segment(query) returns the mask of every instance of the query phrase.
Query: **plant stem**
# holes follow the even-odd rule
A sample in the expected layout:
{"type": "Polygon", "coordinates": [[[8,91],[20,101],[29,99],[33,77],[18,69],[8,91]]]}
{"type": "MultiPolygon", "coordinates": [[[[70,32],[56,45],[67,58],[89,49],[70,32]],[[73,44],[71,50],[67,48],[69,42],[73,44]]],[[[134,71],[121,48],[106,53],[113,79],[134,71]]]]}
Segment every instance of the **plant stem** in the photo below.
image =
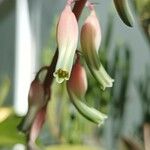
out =
{"type": "Polygon", "coordinates": [[[77,1],[76,1],[74,6],[73,10],[72,10],[75,15],[77,20],[79,20],[79,18],[81,14],[85,4],[87,1],[88,0],[79,0],[77,1]]]}

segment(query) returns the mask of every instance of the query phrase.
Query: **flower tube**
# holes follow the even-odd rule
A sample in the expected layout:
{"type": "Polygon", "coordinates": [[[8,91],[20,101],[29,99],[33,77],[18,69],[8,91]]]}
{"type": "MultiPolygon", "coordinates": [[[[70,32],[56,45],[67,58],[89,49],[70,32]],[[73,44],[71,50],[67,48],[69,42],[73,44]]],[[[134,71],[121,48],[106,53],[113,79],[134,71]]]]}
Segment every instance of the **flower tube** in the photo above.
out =
{"type": "Polygon", "coordinates": [[[96,69],[99,69],[100,64],[98,55],[98,51],[100,46],[101,40],[101,32],[100,25],[98,20],[94,9],[92,9],[90,14],[85,21],[83,27],[82,25],[81,34],[81,39],[80,37],[81,43],[82,51],[86,61],[90,67],[92,67],[96,69]]]}
{"type": "Polygon", "coordinates": [[[59,83],[61,83],[65,80],[69,80],[70,74],[72,67],[75,53],[76,47],[77,49],[78,35],[78,26],[77,21],[74,14],[73,13],[71,9],[70,3],[68,2],[65,7],[62,13],[61,14],[60,18],[58,22],[57,29],[57,41],[59,53],[58,59],[56,67],[54,74],[54,77],[56,77],[56,81],[59,83]]]}
{"type": "Polygon", "coordinates": [[[38,78],[37,78],[33,80],[30,87],[28,98],[28,105],[29,105],[27,114],[26,115],[23,119],[21,123],[19,124],[18,129],[22,131],[23,132],[27,132],[31,128],[32,124],[33,123],[35,118],[36,118],[38,112],[45,104],[46,103],[45,98],[45,94],[43,85],[39,80],[38,78]]]}
{"type": "Polygon", "coordinates": [[[91,121],[99,125],[97,126],[100,126],[104,121],[107,117],[106,115],[93,108],[89,107],[85,104],[82,102],[87,89],[87,82],[86,73],[84,69],[79,62],[78,58],[74,66],[73,67],[69,81],[67,81],[67,88],[69,95],[71,99],[71,101],[76,108],[79,112],[81,114],[86,118],[91,121]]]}
{"type": "Polygon", "coordinates": [[[99,58],[98,52],[101,40],[101,31],[97,16],[93,6],[89,3],[88,2],[88,6],[90,10],[90,14],[87,18],[83,26],[82,25],[80,41],[81,43],[81,47],[83,54],[84,57],[87,65],[90,71],[96,80],[97,80],[101,87],[101,89],[105,90],[106,87],[112,87],[114,81],[108,74],[102,65],[99,58]]]}

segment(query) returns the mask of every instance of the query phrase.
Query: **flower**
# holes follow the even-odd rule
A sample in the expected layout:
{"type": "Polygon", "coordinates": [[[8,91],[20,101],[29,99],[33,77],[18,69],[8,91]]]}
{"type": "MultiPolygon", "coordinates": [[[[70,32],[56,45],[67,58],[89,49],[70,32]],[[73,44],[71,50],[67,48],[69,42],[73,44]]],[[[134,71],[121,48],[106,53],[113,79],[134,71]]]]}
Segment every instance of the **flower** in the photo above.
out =
{"type": "Polygon", "coordinates": [[[72,68],[75,52],[77,47],[78,37],[78,26],[76,18],[71,9],[69,2],[68,3],[65,7],[60,16],[60,18],[58,22],[57,29],[57,41],[59,53],[58,59],[56,67],[54,74],[55,78],[56,76],[56,80],[58,83],[62,83],[65,80],[69,80],[70,74],[72,68]]]}
{"type": "Polygon", "coordinates": [[[38,112],[46,103],[45,98],[45,93],[43,85],[38,78],[35,78],[32,82],[29,90],[28,101],[28,111],[26,115],[23,119],[21,123],[19,124],[18,129],[22,131],[23,132],[28,132],[31,127],[34,120],[35,119],[38,112]]]}
{"type": "Polygon", "coordinates": [[[101,40],[101,31],[98,19],[96,15],[96,13],[93,6],[89,3],[88,2],[88,6],[90,10],[90,14],[87,18],[83,26],[82,27],[81,32],[81,36],[80,40],[81,44],[81,48],[87,65],[90,71],[96,80],[97,80],[101,87],[101,89],[105,90],[106,87],[112,87],[114,80],[112,79],[111,78],[105,70],[100,61],[98,53],[99,48],[101,40]]]}
{"type": "Polygon", "coordinates": [[[82,50],[84,56],[86,60],[86,61],[90,67],[94,67],[95,69],[99,69],[100,64],[98,55],[98,51],[100,46],[101,40],[101,31],[99,22],[97,17],[96,14],[95,10],[91,10],[91,12],[90,14],[85,21],[83,27],[82,25],[81,34],[81,39],[80,37],[82,50]]]}
{"type": "Polygon", "coordinates": [[[79,61],[79,58],[77,58],[77,60],[73,67],[70,78],[67,82],[67,88],[69,95],[71,99],[71,101],[76,108],[79,112],[80,113],[86,118],[91,121],[99,125],[100,126],[104,121],[107,117],[106,115],[93,108],[89,107],[85,104],[82,102],[87,89],[87,81],[85,69],[82,67],[79,61]]]}

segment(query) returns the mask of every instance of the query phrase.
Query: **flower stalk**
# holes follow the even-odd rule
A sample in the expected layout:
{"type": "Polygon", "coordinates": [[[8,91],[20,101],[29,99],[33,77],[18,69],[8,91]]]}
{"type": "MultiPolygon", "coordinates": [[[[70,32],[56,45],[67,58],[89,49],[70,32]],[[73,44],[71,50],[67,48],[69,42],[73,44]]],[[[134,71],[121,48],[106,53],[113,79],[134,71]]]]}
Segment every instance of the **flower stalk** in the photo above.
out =
{"type": "Polygon", "coordinates": [[[101,41],[101,31],[99,22],[94,9],[90,4],[89,8],[90,10],[90,14],[85,21],[83,27],[82,25],[81,34],[81,45],[83,54],[85,58],[87,64],[91,67],[96,68],[94,69],[99,69],[100,64],[98,54],[99,49],[101,41]]]}

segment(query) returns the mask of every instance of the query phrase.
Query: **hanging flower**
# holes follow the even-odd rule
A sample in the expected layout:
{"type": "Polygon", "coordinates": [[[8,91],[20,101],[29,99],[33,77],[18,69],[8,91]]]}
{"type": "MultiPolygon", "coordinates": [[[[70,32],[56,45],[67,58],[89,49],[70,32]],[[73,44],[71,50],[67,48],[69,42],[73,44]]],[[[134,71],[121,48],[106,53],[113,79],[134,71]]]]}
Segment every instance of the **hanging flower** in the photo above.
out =
{"type": "Polygon", "coordinates": [[[38,77],[36,77],[32,82],[29,90],[28,101],[28,111],[26,115],[23,119],[21,123],[19,124],[18,129],[23,132],[27,132],[31,128],[32,124],[33,123],[35,118],[36,118],[37,114],[42,107],[46,104],[45,97],[45,93],[43,85],[40,81],[38,77]]]}
{"type": "Polygon", "coordinates": [[[101,40],[101,31],[99,22],[94,9],[92,9],[90,14],[85,21],[83,27],[82,25],[81,34],[81,45],[83,54],[86,60],[86,61],[90,67],[92,67],[96,69],[99,69],[100,64],[98,55],[98,51],[100,46],[101,40]]]}
{"type": "Polygon", "coordinates": [[[107,87],[112,87],[114,81],[107,73],[101,63],[99,58],[98,51],[100,46],[101,38],[101,31],[98,19],[96,15],[96,13],[93,6],[89,3],[88,2],[88,6],[90,10],[90,14],[87,18],[83,26],[82,25],[81,34],[81,39],[80,37],[81,46],[83,54],[84,57],[87,65],[90,70],[90,71],[94,77],[98,82],[103,90],[107,87]]]}
{"type": "Polygon", "coordinates": [[[78,26],[76,18],[71,9],[70,3],[68,2],[63,11],[61,14],[60,18],[58,22],[57,29],[57,41],[59,53],[58,59],[56,67],[54,74],[55,78],[56,76],[56,80],[58,83],[62,83],[65,80],[69,80],[70,74],[72,68],[75,52],[77,47],[78,37],[78,26]]]}
{"type": "Polygon", "coordinates": [[[82,67],[79,61],[79,58],[77,58],[77,60],[74,66],[73,67],[69,81],[67,81],[67,87],[69,95],[73,104],[82,115],[89,120],[99,125],[100,126],[104,121],[107,117],[106,115],[93,108],[89,107],[85,104],[82,102],[87,89],[87,81],[85,69],[82,67]]]}

